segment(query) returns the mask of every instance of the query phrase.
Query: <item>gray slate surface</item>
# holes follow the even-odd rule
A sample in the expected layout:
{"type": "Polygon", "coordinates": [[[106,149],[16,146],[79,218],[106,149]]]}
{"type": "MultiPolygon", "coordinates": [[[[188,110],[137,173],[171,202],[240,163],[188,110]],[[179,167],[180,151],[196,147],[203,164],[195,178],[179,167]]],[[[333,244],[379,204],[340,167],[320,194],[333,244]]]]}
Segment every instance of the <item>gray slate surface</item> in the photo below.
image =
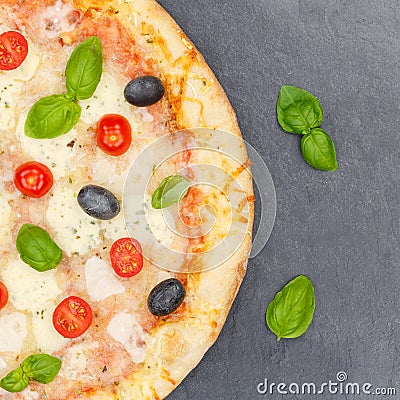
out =
{"type": "Polygon", "coordinates": [[[400,320],[400,207],[400,3],[395,0],[324,0],[234,0],[219,2],[212,0],[160,0],[201,51],[225,89],[236,111],[244,138],[258,149],[269,168],[276,186],[278,206],[276,223],[268,244],[256,258],[250,261],[247,275],[220,337],[198,366],[167,400],[304,399],[318,398],[335,399],[400,398],[400,363],[399,358],[400,320]],[[276,121],[275,106],[280,86],[285,83],[303,87],[319,97],[325,111],[323,127],[335,140],[340,168],[334,173],[315,171],[301,159],[299,136],[282,132],[276,121]],[[299,274],[306,274],[315,283],[317,306],[313,324],[303,337],[278,343],[265,325],[264,317],[267,304],[284,284],[299,274]],[[397,396],[337,395],[314,396],[288,395],[258,395],[257,384],[266,378],[274,382],[324,382],[335,379],[338,371],[346,371],[349,382],[370,382],[376,387],[397,387],[397,396]]]}

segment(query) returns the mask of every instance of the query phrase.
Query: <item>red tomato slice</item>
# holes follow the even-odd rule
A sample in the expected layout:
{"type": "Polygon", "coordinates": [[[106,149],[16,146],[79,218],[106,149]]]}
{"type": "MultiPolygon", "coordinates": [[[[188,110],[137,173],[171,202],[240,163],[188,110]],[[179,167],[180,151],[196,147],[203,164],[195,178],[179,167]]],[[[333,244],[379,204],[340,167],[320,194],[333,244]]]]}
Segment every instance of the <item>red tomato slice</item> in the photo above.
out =
{"type": "Polygon", "coordinates": [[[132,140],[131,127],[129,121],[123,116],[116,114],[106,114],[98,121],[96,134],[97,136],[97,144],[104,153],[114,156],[118,156],[124,154],[130,147],[132,140]]]}
{"type": "Polygon", "coordinates": [[[8,291],[5,285],[1,282],[0,283],[0,310],[6,306],[8,302],[8,291]]]}
{"type": "Polygon", "coordinates": [[[53,175],[48,167],[38,162],[30,161],[32,162],[27,162],[19,166],[16,170],[14,178],[14,182],[18,190],[27,196],[35,198],[39,198],[43,196],[49,191],[53,184],[53,175]]]}
{"type": "Polygon", "coordinates": [[[0,70],[11,70],[15,69],[20,66],[25,59],[28,53],[28,44],[24,36],[18,32],[14,31],[8,31],[0,35],[0,70]]]}
{"type": "Polygon", "coordinates": [[[58,333],[67,338],[75,338],[83,334],[90,326],[92,322],[92,310],[88,303],[84,300],[75,296],[70,296],[62,301],[56,308],[53,314],[53,324],[58,333]]]}
{"type": "Polygon", "coordinates": [[[122,277],[131,277],[137,274],[141,271],[143,265],[143,261],[142,250],[140,245],[138,241],[132,238],[121,238],[116,241],[112,246],[110,251],[110,255],[112,266],[116,274],[122,277]]]}

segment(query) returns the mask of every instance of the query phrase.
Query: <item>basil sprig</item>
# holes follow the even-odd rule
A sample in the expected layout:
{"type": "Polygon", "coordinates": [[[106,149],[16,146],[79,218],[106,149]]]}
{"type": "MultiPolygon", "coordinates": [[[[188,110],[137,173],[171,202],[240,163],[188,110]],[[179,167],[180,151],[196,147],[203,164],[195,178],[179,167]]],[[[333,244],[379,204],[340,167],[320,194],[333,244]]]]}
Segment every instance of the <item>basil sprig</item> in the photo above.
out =
{"type": "Polygon", "coordinates": [[[33,354],[25,359],[22,363],[21,366],[22,369],[28,377],[40,383],[46,384],[52,381],[59,371],[61,367],[61,360],[55,357],[45,354],[33,354]]]}
{"type": "Polygon", "coordinates": [[[277,105],[278,122],[285,131],[293,133],[304,134],[309,133],[311,128],[317,127],[321,125],[323,117],[323,109],[318,99],[306,90],[287,85],[283,85],[281,88],[277,105]]]}
{"type": "Polygon", "coordinates": [[[102,46],[98,37],[94,36],[87,39],[74,49],[67,63],[65,72],[66,76],[66,80],[67,94],[53,95],[42,98],[35,103],[30,110],[25,122],[24,131],[26,136],[37,139],[54,138],[69,132],[77,123],[81,114],[81,107],[76,101],[86,99],[92,96],[98,85],[102,74],[102,46]]]}
{"type": "Polygon", "coordinates": [[[186,195],[190,186],[190,181],[186,178],[182,176],[178,175],[174,175],[165,178],[153,193],[152,198],[152,207],[156,209],[160,209],[168,207],[173,204],[183,199],[186,195]]]}
{"type": "Polygon", "coordinates": [[[323,118],[323,109],[318,99],[309,92],[303,89],[288,85],[282,85],[277,104],[277,115],[280,126],[286,131],[291,133],[302,134],[301,148],[303,157],[308,164],[317,169],[331,171],[335,171],[338,166],[335,147],[333,142],[329,135],[320,128],[323,118]]]}
{"type": "Polygon", "coordinates": [[[301,141],[301,149],[303,157],[310,165],[318,169],[327,170],[336,170],[338,165],[336,160],[334,144],[331,138],[325,131],[320,128],[316,128],[311,130],[310,134],[304,135],[301,141]]]}
{"type": "Polygon", "coordinates": [[[77,123],[81,114],[81,107],[68,96],[64,95],[53,95],[39,99],[29,111],[25,125],[25,135],[37,139],[54,138],[70,131],[77,123]]]}
{"type": "Polygon", "coordinates": [[[60,359],[46,354],[33,354],[25,359],[18,368],[7,374],[4,378],[0,380],[0,387],[10,392],[20,392],[28,386],[29,378],[40,383],[46,384],[52,381],[58,373],[61,368],[62,363],[60,359]]]}
{"type": "Polygon", "coordinates": [[[79,100],[91,98],[100,80],[102,73],[102,46],[98,37],[93,36],[81,43],[72,53],[67,63],[65,72],[67,92],[79,100]]]}
{"type": "Polygon", "coordinates": [[[283,289],[276,294],[274,298],[268,306],[266,314],[266,321],[270,330],[277,335],[277,340],[284,338],[297,338],[305,333],[312,321],[315,308],[315,303],[314,288],[312,282],[306,276],[300,275],[287,284],[283,289]]]}
{"type": "Polygon", "coordinates": [[[0,380],[0,387],[10,392],[20,392],[28,386],[29,378],[24,372],[20,366],[18,368],[8,373],[5,377],[0,380]]]}
{"type": "Polygon", "coordinates": [[[29,224],[23,224],[18,233],[16,241],[16,247],[22,261],[29,265],[37,271],[42,272],[53,269],[58,265],[62,257],[62,251],[45,230],[37,226],[29,224]]]}

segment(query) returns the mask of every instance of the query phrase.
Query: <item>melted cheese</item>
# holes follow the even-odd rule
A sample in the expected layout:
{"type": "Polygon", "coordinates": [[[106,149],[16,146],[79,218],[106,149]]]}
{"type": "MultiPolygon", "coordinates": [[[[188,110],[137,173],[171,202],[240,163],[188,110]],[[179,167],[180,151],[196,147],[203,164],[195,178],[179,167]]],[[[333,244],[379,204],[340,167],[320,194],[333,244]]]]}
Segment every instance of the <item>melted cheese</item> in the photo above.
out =
{"type": "Polygon", "coordinates": [[[57,179],[64,176],[68,176],[69,172],[74,170],[76,167],[75,157],[77,152],[77,146],[71,147],[67,145],[72,141],[76,141],[78,135],[75,128],[68,133],[52,139],[36,139],[28,137],[24,134],[24,126],[27,115],[23,115],[19,120],[16,132],[17,139],[18,139],[24,152],[28,155],[30,159],[43,163],[51,170],[54,178],[57,179]]]}
{"type": "Polygon", "coordinates": [[[128,169],[119,175],[116,171],[116,163],[107,156],[106,156],[99,151],[96,154],[96,161],[93,166],[92,170],[93,179],[97,184],[108,187],[115,195],[122,195],[124,184],[128,173],[128,169]]]}
{"type": "Polygon", "coordinates": [[[157,283],[159,283],[165,280],[172,278],[174,278],[174,276],[171,272],[163,270],[161,270],[158,274],[157,279],[157,283]]]}
{"type": "Polygon", "coordinates": [[[93,126],[105,114],[114,113],[122,115],[129,119],[130,116],[133,112],[133,108],[126,101],[123,95],[124,87],[124,83],[117,78],[119,76],[115,72],[106,66],[105,65],[100,82],[93,96],[87,100],[82,100],[78,103],[81,105],[82,109],[81,119],[86,123],[93,126]]]}
{"type": "Polygon", "coordinates": [[[2,239],[0,243],[0,249],[8,249],[11,238],[10,225],[11,215],[11,211],[12,211],[11,207],[0,192],[0,236],[2,239]]]}
{"type": "MultiPolygon", "coordinates": [[[[149,125],[155,120],[152,114],[145,108],[136,108],[127,103],[123,95],[125,86],[129,80],[124,81],[119,78],[119,74],[114,71],[110,65],[105,64],[103,70],[102,76],[98,86],[93,96],[90,99],[78,101],[82,108],[81,118],[86,124],[94,126],[103,115],[108,114],[119,114],[127,118],[131,126],[133,135],[140,134],[149,129],[149,125]]],[[[154,136],[150,137],[153,141],[154,136]]]]}
{"type": "Polygon", "coordinates": [[[10,260],[6,267],[2,272],[2,278],[9,291],[9,300],[17,310],[25,310],[35,312],[43,308],[61,293],[56,280],[56,271],[52,270],[44,272],[38,272],[18,259],[10,260]]]}
{"type": "Polygon", "coordinates": [[[21,392],[22,395],[24,400],[36,400],[40,399],[40,394],[35,390],[28,386],[28,387],[21,392]]]}
{"type": "Polygon", "coordinates": [[[77,343],[72,343],[65,353],[63,357],[63,366],[60,371],[59,374],[62,378],[67,380],[71,379],[76,380],[84,380],[84,374],[88,361],[88,353],[95,350],[99,347],[99,342],[94,342],[88,343],[84,341],[77,343]]]}
{"type": "Polygon", "coordinates": [[[18,105],[19,95],[25,82],[31,79],[34,75],[40,62],[40,59],[30,43],[28,43],[29,49],[28,54],[24,62],[17,69],[9,71],[0,71],[0,130],[5,130],[15,128],[15,123],[16,109],[18,105]]]}
{"type": "Polygon", "coordinates": [[[47,37],[51,39],[57,38],[60,34],[64,32],[68,32],[74,29],[75,23],[71,23],[71,18],[69,18],[69,14],[72,14],[73,8],[67,3],[62,2],[61,0],[57,0],[52,6],[47,6],[40,14],[41,23],[38,25],[42,27],[42,36],[47,37]]]}
{"type": "Polygon", "coordinates": [[[107,328],[107,331],[113,339],[121,343],[131,356],[134,363],[140,363],[144,361],[146,357],[145,333],[136,318],[134,314],[129,314],[121,311],[112,318],[107,328]]]}
{"type": "Polygon", "coordinates": [[[72,189],[64,187],[59,183],[54,186],[54,196],[50,199],[46,217],[47,221],[55,233],[54,240],[69,257],[75,252],[83,254],[100,245],[101,241],[99,234],[100,227],[96,220],[87,215],[80,207],[76,199],[77,195],[72,189]]]}
{"type": "Polygon", "coordinates": [[[87,215],[80,207],[77,201],[77,194],[71,188],[63,187],[60,182],[54,185],[54,195],[50,200],[46,215],[47,222],[52,228],[54,232],[54,240],[69,257],[74,253],[78,253],[82,255],[93,249],[98,247],[103,241],[105,237],[114,241],[119,238],[127,236],[122,212],[116,217],[108,221],[104,221],[98,220],[87,215]]]}
{"type": "Polygon", "coordinates": [[[7,364],[4,359],[0,357],[0,373],[4,373],[2,372],[7,368],[7,364]]]}
{"type": "Polygon", "coordinates": [[[54,329],[52,321],[52,315],[57,305],[53,300],[45,304],[42,304],[41,308],[36,311],[31,313],[33,333],[36,340],[36,345],[39,351],[46,353],[53,353],[69,343],[69,339],[63,337],[54,329]]]}
{"type": "Polygon", "coordinates": [[[106,262],[98,257],[90,257],[85,264],[85,274],[87,290],[90,298],[93,301],[100,301],[112,295],[120,294],[125,292],[125,288],[115,275],[111,266],[106,262]]]}
{"type": "Polygon", "coordinates": [[[14,313],[7,314],[0,317],[0,352],[13,352],[18,353],[21,349],[23,340],[27,334],[27,327],[26,318],[24,314],[17,312],[12,312],[14,313]]]}
{"type": "Polygon", "coordinates": [[[154,235],[157,241],[161,243],[166,246],[169,246],[172,242],[177,233],[175,231],[175,223],[170,211],[168,208],[162,209],[154,209],[151,205],[151,197],[148,195],[146,195],[145,214],[148,226],[151,231],[154,235]]]}
{"type": "Polygon", "coordinates": [[[4,79],[5,78],[9,83],[11,80],[16,81],[28,82],[34,75],[40,63],[40,59],[37,51],[30,41],[28,44],[28,53],[26,58],[22,64],[17,68],[13,70],[7,71],[0,71],[0,77],[4,79]]]}
{"type": "Polygon", "coordinates": [[[111,220],[107,221],[100,221],[99,223],[102,229],[102,231],[105,237],[114,241],[118,240],[117,239],[129,236],[127,230],[125,226],[125,222],[123,212],[119,212],[121,213],[116,217],[111,220]]]}

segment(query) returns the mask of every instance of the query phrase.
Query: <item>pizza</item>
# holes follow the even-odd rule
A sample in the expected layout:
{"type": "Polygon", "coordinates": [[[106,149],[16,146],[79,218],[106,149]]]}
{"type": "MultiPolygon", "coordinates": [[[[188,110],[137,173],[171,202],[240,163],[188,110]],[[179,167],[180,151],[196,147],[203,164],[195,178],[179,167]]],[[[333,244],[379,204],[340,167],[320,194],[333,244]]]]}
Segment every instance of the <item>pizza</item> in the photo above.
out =
{"type": "Polygon", "coordinates": [[[249,162],[234,113],[221,87],[199,52],[167,13],[153,0],[0,0],[0,236],[0,398],[6,399],[164,399],[197,364],[218,336],[244,275],[251,245],[254,200],[249,162]]]}

